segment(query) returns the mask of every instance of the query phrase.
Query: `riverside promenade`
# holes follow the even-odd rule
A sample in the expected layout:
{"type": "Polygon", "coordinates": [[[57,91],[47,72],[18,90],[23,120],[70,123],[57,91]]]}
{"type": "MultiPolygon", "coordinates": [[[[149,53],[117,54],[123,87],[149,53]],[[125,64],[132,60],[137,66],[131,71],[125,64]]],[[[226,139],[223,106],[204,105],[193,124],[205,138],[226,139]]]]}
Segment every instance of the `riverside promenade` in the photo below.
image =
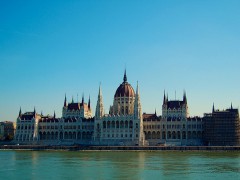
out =
{"type": "Polygon", "coordinates": [[[0,150],[31,150],[35,151],[54,150],[75,151],[240,151],[240,146],[83,146],[79,145],[69,146],[53,146],[33,145],[0,145],[0,150]]]}

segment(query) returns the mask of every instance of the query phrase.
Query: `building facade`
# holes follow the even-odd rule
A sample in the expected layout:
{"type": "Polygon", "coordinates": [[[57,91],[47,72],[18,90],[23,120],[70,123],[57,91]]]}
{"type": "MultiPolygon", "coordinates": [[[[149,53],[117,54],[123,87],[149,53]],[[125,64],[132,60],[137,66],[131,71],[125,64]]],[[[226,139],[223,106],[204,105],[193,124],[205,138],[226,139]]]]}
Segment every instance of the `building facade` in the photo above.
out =
{"type": "Polygon", "coordinates": [[[205,114],[204,117],[204,126],[205,132],[204,137],[205,145],[218,146],[239,146],[240,144],[240,128],[239,113],[238,109],[234,109],[231,104],[231,108],[225,110],[219,111],[221,110],[215,110],[214,105],[213,106],[212,113],[205,114]]]}
{"type": "Polygon", "coordinates": [[[14,138],[15,130],[16,123],[15,122],[7,121],[3,121],[5,122],[0,122],[0,140],[12,140],[14,138]]]}
{"type": "Polygon", "coordinates": [[[54,111],[54,116],[40,114],[36,113],[35,107],[33,112],[22,113],[20,109],[16,124],[15,142],[21,144],[67,145],[77,144],[90,145],[137,146],[158,145],[167,146],[210,145],[240,145],[240,129],[238,109],[231,108],[224,111],[215,111],[214,108],[211,114],[205,114],[204,118],[198,117],[190,117],[186,92],[184,92],[182,100],[169,100],[164,91],[162,107],[162,115],[158,116],[156,112],[152,114],[142,113],[142,109],[138,84],[137,85],[136,92],[127,80],[127,75],[125,70],[123,81],[116,90],[113,99],[113,103],[109,109],[109,113],[105,114],[101,85],[99,88],[96,109],[94,118],[92,115],[90,100],[86,103],[83,96],[81,102],[75,102],[73,98],[71,102],[68,102],[66,95],[64,101],[61,118],[57,118],[54,111]]]}
{"type": "Polygon", "coordinates": [[[172,146],[193,145],[203,145],[203,122],[202,118],[198,117],[189,117],[188,107],[187,100],[186,92],[184,91],[183,100],[176,100],[170,101],[164,92],[163,102],[162,109],[162,116],[157,116],[155,111],[155,114],[143,114],[144,127],[144,131],[146,139],[149,143],[149,145],[167,145],[172,146]]]}
{"type": "Polygon", "coordinates": [[[103,97],[102,98],[101,86],[99,89],[98,99],[96,109],[95,119],[94,134],[94,141],[96,145],[144,145],[144,140],[145,140],[143,132],[143,122],[141,106],[139,88],[137,84],[136,94],[132,86],[127,81],[127,76],[125,70],[123,81],[117,89],[115,93],[114,98],[113,105],[110,107],[109,114],[104,114],[103,97]]]}

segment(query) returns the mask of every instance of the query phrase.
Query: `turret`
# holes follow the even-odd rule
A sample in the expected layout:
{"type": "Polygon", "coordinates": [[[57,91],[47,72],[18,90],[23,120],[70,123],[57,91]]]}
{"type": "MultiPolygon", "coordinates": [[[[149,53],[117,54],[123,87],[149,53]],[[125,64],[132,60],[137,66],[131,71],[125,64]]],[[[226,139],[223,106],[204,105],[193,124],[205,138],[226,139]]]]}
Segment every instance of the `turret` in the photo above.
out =
{"type": "Polygon", "coordinates": [[[66,94],[65,94],[64,107],[67,107],[68,106],[67,101],[66,94]]]}
{"type": "Polygon", "coordinates": [[[82,106],[84,106],[84,92],[82,95],[82,106]]]}
{"type": "Polygon", "coordinates": [[[137,81],[136,95],[135,95],[134,110],[134,115],[137,119],[141,119],[142,114],[141,109],[140,95],[139,90],[138,83],[137,81]]]}
{"type": "Polygon", "coordinates": [[[98,98],[96,108],[96,113],[95,114],[96,118],[100,118],[104,116],[104,111],[103,100],[102,95],[101,86],[100,84],[99,89],[98,98]]]}
{"type": "Polygon", "coordinates": [[[19,112],[19,117],[21,117],[22,113],[21,108],[21,106],[19,112]]]}
{"type": "Polygon", "coordinates": [[[186,91],[184,91],[183,97],[183,101],[186,105],[187,103],[186,91]]]}
{"type": "Polygon", "coordinates": [[[91,109],[90,100],[90,95],[89,95],[88,108],[89,109],[91,109]]]}
{"type": "Polygon", "coordinates": [[[126,82],[127,82],[127,80],[126,69],[125,69],[123,81],[126,82]]]}
{"type": "Polygon", "coordinates": [[[166,105],[167,103],[167,99],[165,94],[165,90],[164,89],[164,94],[163,105],[166,105]]]}

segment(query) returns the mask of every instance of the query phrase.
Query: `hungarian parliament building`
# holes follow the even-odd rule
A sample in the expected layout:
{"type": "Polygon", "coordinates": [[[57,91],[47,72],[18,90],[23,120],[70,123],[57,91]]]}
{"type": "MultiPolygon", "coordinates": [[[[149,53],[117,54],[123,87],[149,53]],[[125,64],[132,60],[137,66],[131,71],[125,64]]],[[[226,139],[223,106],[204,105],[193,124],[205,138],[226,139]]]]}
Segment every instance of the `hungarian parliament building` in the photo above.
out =
{"type": "Polygon", "coordinates": [[[99,87],[96,108],[94,117],[92,114],[90,98],[86,103],[83,96],[81,102],[67,101],[66,94],[64,101],[61,118],[57,118],[54,112],[53,116],[38,114],[34,108],[34,112],[28,112],[22,113],[21,108],[16,123],[16,130],[14,139],[15,143],[24,144],[55,145],[70,145],[77,144],[81,145],[122,146],[185,146],[216,145],[226,145],[233,146],[240,145],[240,125],[238,109],[234,109],[232,106],[228,109],[222,111],[216,110],[213,105],[212,113],[204,114],[204,117],[190,117],[189,114],[186,92],[184,92],[182,100],[169,100],[164,91],[162,107],[162,115],[158,116],[156,112],[152,114],[142,113],[142,109],[140,97],[140,93],[138,85],[135,90],[127,80],[126,69],[125,71],[123,81],[119,86],[116,91],[113,99],[113,103],[109,110],[108,114],[104,114],[104,106],[101,86],[99,87]]]}

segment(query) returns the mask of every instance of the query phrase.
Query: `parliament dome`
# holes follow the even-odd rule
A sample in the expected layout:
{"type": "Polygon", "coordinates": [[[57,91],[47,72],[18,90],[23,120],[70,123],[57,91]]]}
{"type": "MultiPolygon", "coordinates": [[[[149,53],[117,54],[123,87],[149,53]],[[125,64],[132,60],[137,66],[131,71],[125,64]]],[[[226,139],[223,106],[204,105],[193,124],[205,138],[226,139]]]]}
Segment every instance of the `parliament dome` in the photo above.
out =
{"type": "Polygon", "coordinates": [[[123,82],[124,83],[120,84],[120,85],[117,89],[114,97],[116,98],[117,97],[135,97],[135,93],[133,88],[132,87],[127,81],[126,70],[124,75],[123,82]]]}

